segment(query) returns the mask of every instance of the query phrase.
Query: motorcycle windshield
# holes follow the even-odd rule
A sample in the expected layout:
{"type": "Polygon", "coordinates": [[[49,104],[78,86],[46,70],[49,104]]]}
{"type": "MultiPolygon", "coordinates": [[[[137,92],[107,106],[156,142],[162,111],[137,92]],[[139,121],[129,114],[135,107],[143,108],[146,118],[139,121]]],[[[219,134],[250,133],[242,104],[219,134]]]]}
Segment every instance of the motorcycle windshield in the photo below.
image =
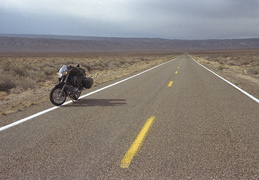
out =
{"type": "Polygon", "coordinates": [[[62,65],[62,66],[59,71],[58,74],[59,79],[60,78],[65,75],[66,75],[66,73],[68,70],[66,65],[62,65]]]}

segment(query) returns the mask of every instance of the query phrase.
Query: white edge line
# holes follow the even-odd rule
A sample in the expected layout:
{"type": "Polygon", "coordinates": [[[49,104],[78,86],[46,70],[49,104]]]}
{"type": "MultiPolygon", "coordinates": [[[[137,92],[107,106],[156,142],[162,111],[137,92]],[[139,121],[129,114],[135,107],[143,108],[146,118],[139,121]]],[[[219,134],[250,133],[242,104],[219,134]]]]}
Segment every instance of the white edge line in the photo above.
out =
{"type": "MultiPolygon", "coordinates": [[[[63,106],[71,103],[72,102],[71,100],[66,102],[61,106],[56,106],[42,111],[27,117],[16,121],[10,124],[6,125],[2,127],[0,127],[0,132],[2,131],[10,128],[25,122],[34,118],[42,115],[49,112],[59,108],[63,106]]],[[[176,58],[175,59],[165,62],[148,69],[144,71],[127,78],[120,81],[116,82],[112,84],[96,90],[94,91],[81,96],[79,99],[81,99],[85,97],[89,96],[96,93],[121,83],[138,76],[154,69],[158,67],[171,62],[175,60],[176,58]]]]}
{"type": "Polygon", "coordinates": [[[259,103],[259,99],[258,99],[242,89],[230,82],[217,74],[206,67],[198,62],[189,55],[191,58],[193,60],[198,64],[204,68],[218,77],[224,81],[238,90],[253,100],[258,103],[259,103]]]}

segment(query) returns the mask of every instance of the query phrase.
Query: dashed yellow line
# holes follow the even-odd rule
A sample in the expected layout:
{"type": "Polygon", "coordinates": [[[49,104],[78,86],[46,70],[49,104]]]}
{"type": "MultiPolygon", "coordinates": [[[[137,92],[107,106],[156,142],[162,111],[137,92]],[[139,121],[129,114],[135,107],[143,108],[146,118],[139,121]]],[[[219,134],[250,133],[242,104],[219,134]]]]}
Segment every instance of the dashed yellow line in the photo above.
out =
{"type": "Polygon", "coordinates": [[[173,81],[171,81],[168,83],[168,87],[171,87],[173,85],[173,81]]]}
{"type": "Polygon", "coordinates": [[[129,149],[126,153],[124,157],[121,161],[120,167],[123,168],[129,168],[129,166],[132,160],[138,151],[142,144],[147,134],[147,133],[151,127],[155,118],[155,116],[150,116],[152,117],[148,118],[145,124],[134,141],[129,149]]]}
{"type": "Polygon", "coordinates": [[[178,74],[178,71],[176,71],[175,74],[178,74]]]}

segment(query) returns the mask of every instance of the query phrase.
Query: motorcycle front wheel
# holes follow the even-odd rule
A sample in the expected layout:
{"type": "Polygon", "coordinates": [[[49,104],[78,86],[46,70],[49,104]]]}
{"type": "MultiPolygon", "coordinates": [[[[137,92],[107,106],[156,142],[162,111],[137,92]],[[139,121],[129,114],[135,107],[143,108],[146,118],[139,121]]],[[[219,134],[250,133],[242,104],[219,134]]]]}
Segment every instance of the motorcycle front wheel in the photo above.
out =
{"type": "Polygon", "coordinates": [[[59,106],[63,104],[66,100],[66,94],[63,90],[63,93],[61,93],[62,88],[58,87],[56,87],[52,89],[50,93],[50,99],[51,103],[57,106],[59,106]]]}

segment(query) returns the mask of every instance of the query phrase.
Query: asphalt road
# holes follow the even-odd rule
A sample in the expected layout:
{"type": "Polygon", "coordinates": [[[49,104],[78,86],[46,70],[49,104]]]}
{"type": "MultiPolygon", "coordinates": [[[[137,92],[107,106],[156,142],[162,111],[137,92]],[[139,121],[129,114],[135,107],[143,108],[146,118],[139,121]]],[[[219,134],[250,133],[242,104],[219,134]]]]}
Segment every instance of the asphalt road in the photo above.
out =
{"type": "MultiPolygon", "coordinates": [[[[75,103],[71,103],[41,115],[23,123],[0,132],[0,179],[259,179],[259,104],[199,65],[185,54],[163,65],[123,82],[86,97],[75,103]],[[127,159],[126,166],[123,160],[133,145],[134,150],[132,157],[127,159]],[[151,118],[152,122],[146,128],[145,123],[151,118]],[[142,137],[139,142],[134,143],[138,137],[142,137]]],[[[0,119],[1,127],[53,106],[48,101],[47,103],[33,106],[27,110],[6,116],[0,119]]],[[[97,86],[85,93],[91,92],[116,82],[116,81],[97,86]]]]}

